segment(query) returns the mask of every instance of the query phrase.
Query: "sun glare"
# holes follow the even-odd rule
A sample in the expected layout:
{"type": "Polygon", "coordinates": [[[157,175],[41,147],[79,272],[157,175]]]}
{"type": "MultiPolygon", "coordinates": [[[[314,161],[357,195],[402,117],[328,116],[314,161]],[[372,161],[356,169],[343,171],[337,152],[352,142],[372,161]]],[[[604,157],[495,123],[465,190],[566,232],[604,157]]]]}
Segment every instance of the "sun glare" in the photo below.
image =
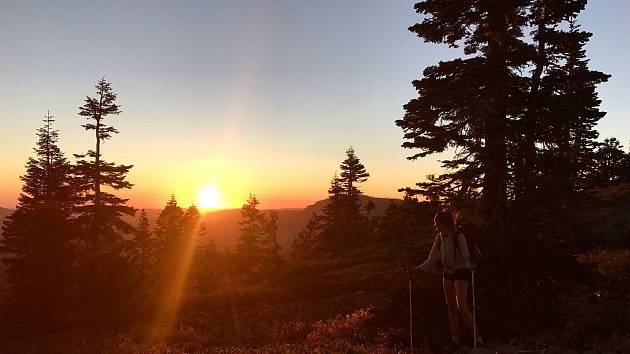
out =
{"type": "Polygon", "coordinates": [[[207,185],[201,189],[198,195],[198,199],[197,203],[200,208],[205,209],[214,209],[222,207],[222,202],[220,193],[218,189],[215,185],[207,185]]]}

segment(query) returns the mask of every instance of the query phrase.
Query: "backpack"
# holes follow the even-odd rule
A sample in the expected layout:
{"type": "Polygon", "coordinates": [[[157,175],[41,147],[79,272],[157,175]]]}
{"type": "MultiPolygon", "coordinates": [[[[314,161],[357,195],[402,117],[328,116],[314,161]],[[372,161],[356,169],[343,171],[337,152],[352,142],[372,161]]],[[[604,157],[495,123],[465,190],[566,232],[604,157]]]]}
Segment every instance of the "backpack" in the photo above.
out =
{"type": "Polygon", "coordinates": [[[472,227],[466,227],[458,224],[454,241],[455,247],[455,259],[457,259],[457,255],[459,250],[459,242],[457,241],[459,234],[463,234],[467,245],[470,257],[471,262],[473,265],[473,267],[477,267],[481,264],[483,260],[483,256],[479,246],[479,232],[472,227]]]}

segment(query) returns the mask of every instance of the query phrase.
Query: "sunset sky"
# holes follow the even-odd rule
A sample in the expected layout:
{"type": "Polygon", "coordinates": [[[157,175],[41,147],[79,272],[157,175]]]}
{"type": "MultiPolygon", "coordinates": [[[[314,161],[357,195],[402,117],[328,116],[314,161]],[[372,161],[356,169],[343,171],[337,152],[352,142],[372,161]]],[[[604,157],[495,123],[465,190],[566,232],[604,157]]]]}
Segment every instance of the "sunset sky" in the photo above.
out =
{"type": "MultiPolygon", "coordinates": [[[[263,208],[303,207],[325,197],[328,184],[351,144],[371,175],[362,188],[367,195],[400,198],[397,188],[411,185],[438,169],[437,157],[409,163],[405,158],[411,153],[401,148],[402,132],[393,122],[404,114],[401,106],[416,95],[410,81],[420,77],[423,68],[459,54],[442,46],[425,44],[406,29],[421,18],[413,10],[414,1],[392,0],[297,1],[293,0],[207,1],[0,1],[0,207],[14,208],[20,188],[19,177],[36,141],[35,132],[48,109],[57,118],[61,147],[68,157],[94,147],[93,134],[82,130],[83,118],[76,114],[86,95],[95,95],[94,85],[103,75],[112,85],[124,113],[108,121],[122,132],[103,145],[104,160],[135,165],[128,177],[135,187],[123,193],[134,207],[161,208],[173,192],[184,206],[197,202],[199,192],[207,185],[215,185],[224,201],[223,207],[240,207],[250,192],[257,194],[263,208]]],[[[627,147],[630,143],[630,124],[627,119],[630,106],[630,72],[626,66],[630,52],[630,1],[592,0],[580,19],[584,29],[595,33],[587,49],[592,67],[613,75],[609,82],[599,87],[602,109],[609,113],[600,124],[601,138],[615,136],[627,147]]]]}

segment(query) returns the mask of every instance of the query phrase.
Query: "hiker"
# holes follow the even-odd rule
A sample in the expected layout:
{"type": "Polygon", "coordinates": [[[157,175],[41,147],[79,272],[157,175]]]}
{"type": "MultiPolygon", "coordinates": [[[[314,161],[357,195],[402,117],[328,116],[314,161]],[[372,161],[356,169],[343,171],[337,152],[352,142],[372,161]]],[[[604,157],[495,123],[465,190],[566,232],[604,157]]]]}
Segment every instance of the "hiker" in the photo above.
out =
{"type": "Polygon", "coordinates": [[[468,285],[471,280],[473,266],[465,235],[457,228],[454,214],[450,210],[444,209],[436,214],[434,218],[434,227],[438,232],[427,260],[418,267],[421,271],[435,274],[438,270],[438,262],[441,261],[442,267],[443,285],[448,311],[452,342],[444,348],[444,352],[452,352],[461,347],[459,322],[460,314],[471,333],[476,332],[476,345],[483,345],[483,341],[475,324],[467,302],[468,292],[468,285]]]}

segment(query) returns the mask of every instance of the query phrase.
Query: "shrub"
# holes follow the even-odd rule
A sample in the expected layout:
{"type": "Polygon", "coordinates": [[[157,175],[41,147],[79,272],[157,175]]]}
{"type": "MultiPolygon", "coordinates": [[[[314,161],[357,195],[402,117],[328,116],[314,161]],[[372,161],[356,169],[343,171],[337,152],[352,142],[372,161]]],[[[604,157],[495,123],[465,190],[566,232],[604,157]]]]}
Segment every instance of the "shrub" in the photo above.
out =
{"type": "Polygon", "coordinates": [[[561,312],[564,318],[565,324],[562,336],[565,343],[582,347],[599,348],[603,347],[605,342],[616,343],[619,348],[615,351],[628,352],[623,349],[630,343],[628,339],[630,335],[630,299],[627,294],[630,289],[630,250],[617,250],[615,251],[598,251],[582,258],[582,261],[594,265],[599,277],[593,286],[580,288],[571,294],[561,298],[561,312]]]}

